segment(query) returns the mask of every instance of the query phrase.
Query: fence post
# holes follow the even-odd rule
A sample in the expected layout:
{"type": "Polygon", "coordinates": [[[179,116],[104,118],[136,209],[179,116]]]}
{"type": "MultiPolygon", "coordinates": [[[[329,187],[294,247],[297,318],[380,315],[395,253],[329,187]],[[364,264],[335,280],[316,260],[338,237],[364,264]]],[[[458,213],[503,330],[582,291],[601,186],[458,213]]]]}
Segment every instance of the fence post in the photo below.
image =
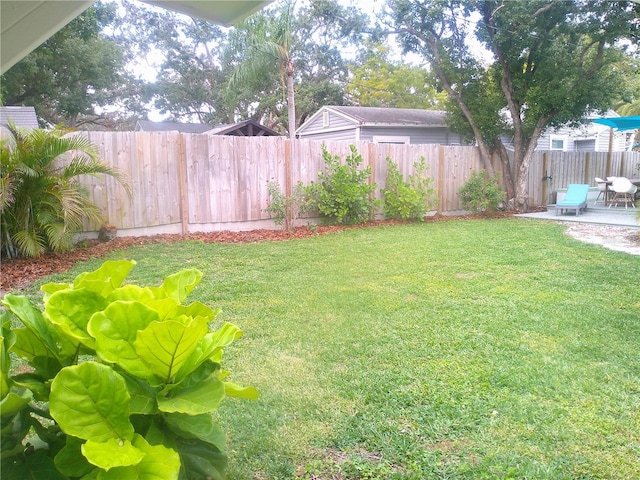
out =
{"type": "Polygon", "coordinates": [[[544,177],[542,181],[542,202],[544,203],[544,207],[548,205],[548,166],[548,153],[544,151],[543,156],[543,164],[542,169],[544,173],[544,177]]]}
{"type": "MultiPolygon", "coordinates": [[[[374,186],[376,177],[376,167],[375,156],[374,143],[370,142],[367,145],[367,157],[368,165],[370,168],[369,184],[374,186]]],[[[375,219],[375,207],[373,201],[370,210],[370,219],[375,219]]],[[[375,199],[376,192],[372,190],[370,197],[372,200],[375,199]]]]}
{"type": "Polygon", "coordinates": [[[437,214],[441,215],[443,211],[443,204],[445,199],[444,188],[444,169],[445,151],[443,145],[438,145],[438,170],[437,174],[438,182],[438,199],[437,214]]]}
{"type": "Polygon", "coordinates": [[[592,176],[591,169],[591,154],[590,152],[586,152],[585,160],[585,164],[584,183],[585,183],[590,185],[592,176]]]}
{"type": "MultiPolygon", "coordinates": [[[[291,165],[292,159],[292,155],[299,149],[296,149],[294,143],[298,140],[292,139],[285,139],[284,144],[284,159],[285,179],[284,192],[287,199],[291,198],[293,188],[292,169],[291,165]]],[[[293,226],[293,213],[290,208],[286,208],[286,213],[285,226],[288,231],[289,226],[293,226]]]]}
{"type": "Polygon", "coordinates": [[[620,165],[619,172],[619,176],[627,176],[625,175],[626,159],[626,152],[624,151],[622,152],[621,153],[620,165]]]}
{"type": "Polygon", "coordinates": [[[177,133],[178,153],[178,177],[179,187],[180,207],[180,211],[182,234],[185,235],[189,233],[189,210],[188,193],[187,170],[187,163],[185,138],[183,133],[177,133]]]}

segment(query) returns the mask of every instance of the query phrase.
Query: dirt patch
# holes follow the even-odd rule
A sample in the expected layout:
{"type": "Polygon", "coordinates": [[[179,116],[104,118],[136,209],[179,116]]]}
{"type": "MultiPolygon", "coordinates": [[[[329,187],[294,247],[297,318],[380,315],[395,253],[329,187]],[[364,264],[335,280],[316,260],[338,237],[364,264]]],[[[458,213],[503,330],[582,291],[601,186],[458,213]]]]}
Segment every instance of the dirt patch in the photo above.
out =
{"type": "Polygon", "coordinates": [[[563,222],[567,227],[566,233],[574,238],[588,243],[600,245],[611,250],[625,252],[634,255],[640,255],[640,229],[635,228],[593,224],[569,222],[563,222]]]}

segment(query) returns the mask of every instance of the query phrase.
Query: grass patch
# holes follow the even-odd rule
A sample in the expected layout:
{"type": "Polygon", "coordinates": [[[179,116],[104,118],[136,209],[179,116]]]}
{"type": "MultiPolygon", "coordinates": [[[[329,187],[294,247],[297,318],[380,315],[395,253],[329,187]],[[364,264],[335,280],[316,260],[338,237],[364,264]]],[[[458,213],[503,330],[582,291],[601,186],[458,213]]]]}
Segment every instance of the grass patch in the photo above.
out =
{"type": "MultiPolygon", "coordinates": [[[[538,479],[637,478],[640,446],[640,364],[638,354],[640,331],[639,257],[582,243],[565,236],[560,225],[524,220],[460,221],[348,230],[336,234],[286,242],[232,245],[192,243],[146,245],[111,254],[111,258],[131,258],[139,262],[129,278],[139,284],[156,284],[167,275],[185,267],[199,267],[206,276],[190,297],[224,310],[219,319],[239,324],[247,336],[224,355],[237,383],[254,385],[262,393],[258,402],[225,401],[219,413],[228,437],[231,479],[317,479],[534,478],[538,479]]],[[[69,281],[80,272],[98,267],[102,259],[76,265],[72,271],[45,280],[69,281]]]]}

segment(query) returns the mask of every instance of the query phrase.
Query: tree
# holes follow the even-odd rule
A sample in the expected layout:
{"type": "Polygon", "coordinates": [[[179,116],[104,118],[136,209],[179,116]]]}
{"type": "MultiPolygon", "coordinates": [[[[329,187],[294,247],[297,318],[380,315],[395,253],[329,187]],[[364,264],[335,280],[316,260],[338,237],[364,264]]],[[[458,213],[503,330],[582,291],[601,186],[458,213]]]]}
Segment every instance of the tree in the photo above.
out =
{"type": "Polygon", "coordinates": [[[295,127],[324,104],[345,104],[344,87],[347,81],[348,69],[340,47],[358,39],[368,21],[356,8],[343,6],[334,0],[314,0],[301,3],[282,1],[257,13],[233,28],[225,29],[178,14],[158,10],[143,4],[121,0],[127,14],[111,36],[118,44],[129,45],[138,59],[146,59],[157,71],[156,78],[149,81],[148,90],[157,109],[177,120],[190,119],[213,124],[252,119],[284,133],[289,130],[289,98],[292,79],[295,110],[295,127]],[[287,67],[292,74],[287,78],[287,67]]]}
{"type": "Polygon", "coordinates": [[[99,222],[103,221],[100,210],[88,200],[85,190],[78,181],[78,176],[107,174],[115,177],[128,189],[123,177],[118,171],[100,160],[96,147],[85,137],[77,135],[65,135],[66,131],[58,127],[52,130],[22,129],[10,124],[0,144],[0,208],[2,232],[0,247],[3,255],[13,259],[20,256],[36,257],[48,251],[63,251],[71,248],[74,234],[81,231],[84,218],[99,222]]]}
{"type": "Polygon", "coordinates": [[[306,3],[296,12],[295,35],[296,40],[293,53],[296,63],[296,124],[300,125],[311,115],[324,105],[344,105],[348,103],[345,88],[349,80],[349,65],[344,53],[350,50],[360,49],[365,37],[371,38],[374,33],[370,31],[368,16],[355,7],[342,5],[334,0],[313,0],[306,3]]]}
{"type": "Polygon", "coordinates": [[[566,1],[533,0],[526,2],[512,2],[500,0],[434,0],[427,2],[412,0],[388,0],[390,13],[404,49],[422,54],[430,62],[441,86],[449,95],[452,124],[462,127],[476,140],[486,169],[491,176],[494,170],[491,164],[492,153],[497,153],[502,163],[509,194],[518,210],[526,210],[528,201],[527,180],[530,162],[539,137],[545,129],[580,122],[588,111],[603,111],[612,106],[615,99],[620,97],[622,82],[620,71],[612,67],[621,59],[622,51],[619,41],[637,35],[639,21],[631,2],[585,1],[580,0],[566,1]],[[486,66],[478,60],[469,46],[474,37],[492,56],[486,66]],[[503,138],[513,138],[513,161],[510,161],[503,138]]]}
{"type": "Polygon", "coordinates": [[[361,40],[368,17],[353,7],[344,7],[334,0],[311,0],[298,9],[292,0],[284,0],[273,10],[267,9],[251,17],[233,33],[232,47],[236,54],[237,69],[232,78],[231,85],[236,89],[246,87],[255,90],[257,80],[263,91],[273,78],[279,78],[280,97],[272,97],[265,102],[262,95],[262,105],[268,102],[265,114],[286,124],[290,138],[295,138],[295,128],[323,105],[330,104],[342,105],[345,101],[344,87],[349,71],[339,48],[361,40]],[[280,110],[283,98],[286,105],[286,116],[280,110]]]}
{"type": "MultiPolygon", "coordinates": [[[[2,91],[5,103],[9,105],[34,105],[42,126],[61,124],[71,127],[98,125],[111,128],[115,126],[117,113],[105,113],[101,107],[112,106],[126,95],[132,98],[139,94],[139,83],[124,72],[124,53],[121,47],[101,35],[102,30],[115,21],[115,5],[97,3],[67,25],[30,54],[11,68],[1,77],[2,91]]],[[[126,103],[128,110],[135,107],[130,98],[126,103]]]]}
{"type": "Polygon", "coordinates": [[[286,90],[286,99],[289,137],[294,140],[296,126],[294,80],[295,63],[291,55],[291,49],[293,38],[292,30],[294,5],[292,0],[285,0],[274,15],[258,14],[249,17],[240,29],[245,30],[246,36],[235,36],[236,41],[241,40],[245,45],[238,65],[230,79],[229,90],[237,89],[241,84],[254,82],[258,79],[272,75],[275,67],[281,84],[286,90]]]}
{"type": "Polygon", "coordinates": [[[358,61],[360,65],[354,69],[346,89],[347,94],[353,103],[361,106],[399,108],[438,109],[444,108],[446,93],[436,91],[434,84],[428,71],[423,68],[395,62],[389,61],[389,48],[381,44],[368,44],[366,50],[358,61]]]}

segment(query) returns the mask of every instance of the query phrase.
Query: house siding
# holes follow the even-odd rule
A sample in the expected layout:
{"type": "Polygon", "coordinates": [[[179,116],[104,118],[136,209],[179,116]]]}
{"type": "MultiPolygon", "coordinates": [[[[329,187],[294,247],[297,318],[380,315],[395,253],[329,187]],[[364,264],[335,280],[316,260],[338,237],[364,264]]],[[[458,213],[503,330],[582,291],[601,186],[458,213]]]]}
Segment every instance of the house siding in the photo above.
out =
{"type": "Polygon", "coordinates": [[[11,121],[18,127],[39,128],[35,108],[32,106],[22,107],[24,106],[5,106],[0,108],[0,125],[8,125],[9,121],[11,121]]]}
{"type": "Polygon", "coordinates": [[[334,140],[353,141],[357,141],[356,135],[357,130],[354,126],[353,128],[326,132],[328,131],[320,131],[313,133],[305,132],[299,135],[301,139],[310,140],[334,140]]]}
{"type": "Polygon", "coordinates": [[[299,133],[300,138],[313,138],[317,133],[331,132],[335,130],[350,129],[354,129],[356,125],[354,122],[349,120],[330,111],[329,111],[329,126],[325,128],[323,121],[323,114],[319,115],[308,124],[306,124],[304,130],[299,133]]]}
{"type": "MultiPolygon", "coordinates": [[[[570,152],[575,151],[584,151],[607,152],[609,148],[609,133],[605,131],[596,133],[586,134],[579,132],[576,136],[576,130],[566,129],[562,129],[552,132],[545,132],[539,139],[536,146],[536,151],[551,151],[551,139],[557,137],[564,137],[566,144],[566,151],[570,152]]],[[[612,147],[612,151],[619,152],[628,150],[626,140],[625,132],[614,132],[614,139],[612,147]]],[[[502,141],[507,148],[512,150],[514,146],[511,138],[506,137],[502,137],[502,141]]]]}
{"type": "Polygon", "coordinates": [[[361,141],[373,141],[375,137],[381,136],[390,137],[410,137],[410,144],[428,144],[457,145],[461,145],[461,139],[459,135],[448,131],[446,128],[428,127],[395,127],[381,126],[379,127],[369,126],[362,127],[360,138],[361,141]]]}

